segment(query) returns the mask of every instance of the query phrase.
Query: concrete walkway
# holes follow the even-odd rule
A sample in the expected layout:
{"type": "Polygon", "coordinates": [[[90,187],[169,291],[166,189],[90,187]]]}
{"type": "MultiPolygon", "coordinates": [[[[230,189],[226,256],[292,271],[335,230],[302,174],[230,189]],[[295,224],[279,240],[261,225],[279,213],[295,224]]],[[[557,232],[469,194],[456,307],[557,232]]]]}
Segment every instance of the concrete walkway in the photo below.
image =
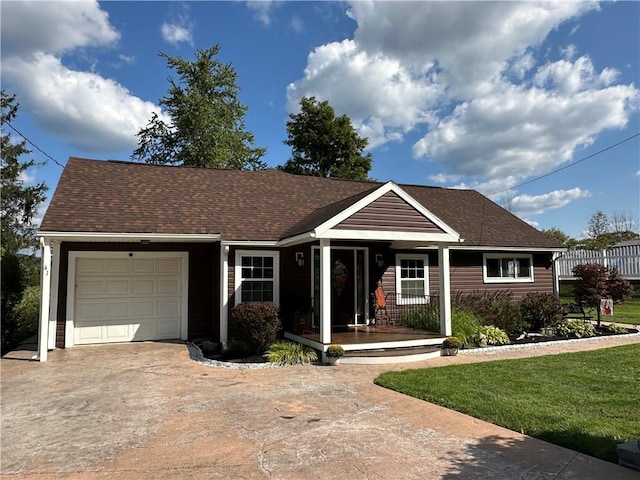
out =
{"type": "Polygon", "coordinates": [[[42,364],[28,360],[34,352],[24,349],[10,353],[1,360],[2,478],[75,479],[205,479],[220,478],[335,479],[583,479],[640,479],[640,473],[520,434],[374,385],[372,380],[383,371],[525,357],[640,343],[640,335],[482,355],[461,355],[402,365],[345,365],[337,367],[312,366],[251,370],[233,370],[207,367],[191,361],[183,343],[139,343],[79,347],[51,352],[50,361],[42,364]]]}

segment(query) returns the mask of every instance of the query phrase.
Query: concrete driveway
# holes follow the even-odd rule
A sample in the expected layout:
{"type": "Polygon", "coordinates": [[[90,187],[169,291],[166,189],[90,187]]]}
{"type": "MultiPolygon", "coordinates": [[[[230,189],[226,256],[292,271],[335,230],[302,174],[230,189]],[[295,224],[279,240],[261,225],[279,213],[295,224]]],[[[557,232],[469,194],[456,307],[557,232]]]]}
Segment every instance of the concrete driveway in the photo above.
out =
{"type": "MultiPolygon", "coordinates": [[[[168,478],[191,479],[234,478],[321,479],[583,479],[638,479],[638,472],[589,457],[375,386],[371,381],[382,371],[548,353],[544,348],[522,353],[512,352],[499,355],[445,357],[416,364],[396,366],[307,366],[254,370],[235,370],[208,367],[191,361],[184,343],[139,343],[79,347],[51,352],[49,361],[43,364],[24,360],[31,352],[13,352],[1,360],[2,478],[75,479],[136,478],[155,479],[168,478]]],[[[568,350],[605,347],[612,344],[600,341],[580,346],[567,345],[568,350]]],[[[626,343],[640,342],[637,337],[626,339],[626,343]]]]}

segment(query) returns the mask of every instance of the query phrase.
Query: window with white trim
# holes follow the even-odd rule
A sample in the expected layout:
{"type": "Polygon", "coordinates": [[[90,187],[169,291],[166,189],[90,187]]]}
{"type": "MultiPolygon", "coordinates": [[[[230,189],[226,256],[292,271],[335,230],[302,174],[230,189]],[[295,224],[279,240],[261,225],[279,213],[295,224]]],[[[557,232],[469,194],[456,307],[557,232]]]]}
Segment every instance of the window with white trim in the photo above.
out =
{"type": "Polygon", "coordinates": [[[533,282],[533,266],[532,255],[528,254],[483,254],[484,260],[483,270],[485,283],[504,283],[533,282]]]}
{"type": "Polygon", "coordinates": [[[268,302],[278,304],[279,280],[278,270],[279,268],[279,256],[278,252],[262,251],[236,251],[235,280],[236,304],[248,302],[268,302]]]}
{"type": "Polygon", "coordinates": [[[396,292],[397,296],[396,301],[397,304],[421,304],[428,303],[429,288],[428,285],[428,256],[415,254],[396,254],[396,292]]]}

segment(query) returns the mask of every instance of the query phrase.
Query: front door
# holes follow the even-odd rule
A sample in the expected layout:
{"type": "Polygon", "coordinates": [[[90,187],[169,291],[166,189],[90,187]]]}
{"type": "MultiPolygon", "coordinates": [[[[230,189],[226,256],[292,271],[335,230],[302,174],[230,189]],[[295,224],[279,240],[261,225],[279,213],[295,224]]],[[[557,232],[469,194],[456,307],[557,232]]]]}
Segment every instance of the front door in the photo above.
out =
{"type": "Polygon", "coordinates": [[[342,327],[355,322],[355,316],[355,275],[354,250],[331,250],[331,314],[333,327],[342,327]]]}
{"type": "MultiPolygon", "coordinates": [[[[331,283],[330,287],[331,293],[331,318],[332,328],[344,328],[350,324],[365,323],[366,300],[365,283],[365,250],[341,247],[331,248],[331,283]]],[[[320,303],[320,260],[319,249],[314,249],[314,303],[316,307],[314,311],[314,326],[319,324],[320,313],[319,309],[320,303]]]]}

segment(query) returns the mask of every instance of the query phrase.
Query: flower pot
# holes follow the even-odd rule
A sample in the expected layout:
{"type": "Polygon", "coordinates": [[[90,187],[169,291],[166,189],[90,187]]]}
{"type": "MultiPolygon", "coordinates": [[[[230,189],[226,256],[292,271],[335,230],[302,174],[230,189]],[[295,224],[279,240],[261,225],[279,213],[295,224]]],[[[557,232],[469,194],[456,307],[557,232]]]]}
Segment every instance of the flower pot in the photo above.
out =
{"type": "Polygon", "coordinates": [[[446,356],[456,356],[458,352],[459,349],[457,348],[444,348],[443,350],[443,354],[446,356]]]}
{"type": "Polygon", "coordinates": [[[338,357],[327,357],[328,364],[331,366],[334,366],[339,365],[340,361],[340,358],[338,357]]]}

